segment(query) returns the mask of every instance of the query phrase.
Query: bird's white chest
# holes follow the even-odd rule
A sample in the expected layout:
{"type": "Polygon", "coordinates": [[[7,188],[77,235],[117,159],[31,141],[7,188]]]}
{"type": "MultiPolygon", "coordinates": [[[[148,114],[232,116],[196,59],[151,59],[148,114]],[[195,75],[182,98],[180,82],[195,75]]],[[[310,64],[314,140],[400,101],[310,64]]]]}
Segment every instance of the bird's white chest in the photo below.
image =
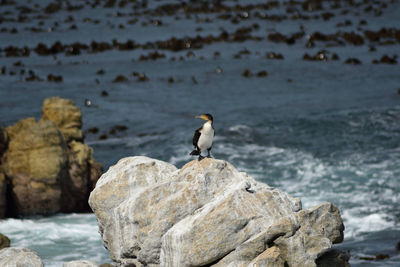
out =
{"type": "Polygon", "coordinates": [[[214,130],[212,127],[211,123],[207,122],[208,123],[205,123],[200,131],[201,135],[200,135],[197,146],[199,147],[201,151],[208,149],[212,146],[212,143],[214,135],[214,130]]]}

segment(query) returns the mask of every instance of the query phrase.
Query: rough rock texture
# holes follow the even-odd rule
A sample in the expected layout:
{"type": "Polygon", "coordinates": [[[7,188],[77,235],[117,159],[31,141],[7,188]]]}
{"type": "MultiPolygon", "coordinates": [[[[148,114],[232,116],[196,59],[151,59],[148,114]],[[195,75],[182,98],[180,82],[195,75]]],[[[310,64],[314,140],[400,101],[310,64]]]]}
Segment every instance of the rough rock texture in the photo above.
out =
{"type": "Polygon", "coordinates": [[[76,141],[71,141],[69,145],[68,158],[69,156],[69,175],[70,179],[66,180],[66,184],[64,186],[64,194],[69,201],[65,203],[66,205],[65,209],[71,211],[81,211],[90,210],[87,201],[89,195],[102,172],[102,165],[94,161],[93,156],[93,149],[87,145],[76,141]]]}
{"type": "Polygon", "coordinates": [[[2,249],[10,246],[10,239],[6,236],[0,233],[0,250],[2,249]]]}
{"type": "Polygon", "coordinates": [[[81,121],[81,112],[70,100],[53,97],[44,100],[42,111],[44,116],[38,122],[33,118],[24,119],[6,128],[8,144],[0,165],[0,219],[6,209],[2,207],[3,203],[7,204],[7,216],[21,216],[39,214],[49,214],[59,212],[85,212],[90,211],[87,200],[102,172],[102,165],[94,161],[92,148],[79,141],[82,140],[81,121]],[[2,172],[6,178],[4,184],[2,179],[2,172]],[[2,187],[6,184],[9,188],[2,187]],[[7,197],[6,202],[2,200],[7,197]]]}
{"type": "Polygon", "coordinates": [[[33,251],[29,249],[20,247],[11,247],[9,248],[5,248],[1,250],[0,251],[0,266],[15,267],[25,266],[34,267],[43,267],[44,265],[42,261],[37,254],[33,251]]]}
{"type": "Polygon", "coordinates": [[[34,118],[27,118],[7,128],[10,139],[9,145],[4,157],[3,167],[6,176],[10,178],[12,189],[13,203],[18,214],[22,215],[37,214],[46,214],[60,211],[61,190],[60,181],[67,179],[68,174],[67,169],[68,160],[67,155],[67,147],[62,135],[53,121],[42,121],[36,122],[34,118]]]}
{"type": "Polygon", "coordinates": [[[109,251],[112,259],[120,265],[179,266],[316,266],[315,262],[320,256],[329,251],[333,243],[342,242],[344,228],[338,208],[329,203],[324,203],[308,210],[303,210],[299,199],[290,197],[285,193],[257,181],[238,171],[230,164],[222,160],[206,159],[201,161],[193,160],[178,171],[172,164],[144,157],[132,157],[122,159],[108,170],[99,180],[89,199],[89,203],[97,217],[104,244],[109,251]]]}
{"type": "Polygon", "coordinates": [[[319,257],[316,261],[318,267],[350,267],[349,261],[350,259],[350,255],[348,251],[347,252],[336,249],[331,249],[319,257]]]}
{"type": "Polygon", "coordinates": [[[42,107],[42,120],[50,120],[54,122],[60,130],[64,136],[66,142],[68,143],[73,140],[82,141],[83,139],[83,134],[81,129],[82,125],[82,118],[80,108],[76,107],[73,101],[68,99],[63,99],[59,97],[51,97],[44,100],[42,107]]]}
{"type": "Polygon", "coordinates": [[[1,160],[2,156],[6,149],[8,144],[8,135],[6,130],[2,127],[0,127],[0,162],[1,164],[1,160]]]}
{"type": "Polygon", "coordinates": [[[92,261],[86,260],[79,260],[75,261],[71,261],[63,264],[63,267],[99,267],[99,265],[92,261]]]}
{"type": "Polygon", "coordinates": [[[0,219],[4,218],[7,210],[7,201],[6,194],[7,186],[6,179],[4,173],[3,173],[0,168],[0,219]]]}

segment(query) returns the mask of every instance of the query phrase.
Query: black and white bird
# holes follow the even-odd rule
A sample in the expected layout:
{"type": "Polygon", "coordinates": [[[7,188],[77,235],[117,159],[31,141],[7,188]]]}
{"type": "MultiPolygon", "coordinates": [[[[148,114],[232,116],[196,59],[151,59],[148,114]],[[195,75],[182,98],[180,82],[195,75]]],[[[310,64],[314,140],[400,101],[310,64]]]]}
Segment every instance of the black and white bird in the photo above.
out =
{"type": "Polygon", "coordinates": [[[213,126],[213,119],[212,115],[208,114],[205,114],[197,116],[194,118],[199,118],[207,121],[202,125],[202,127],[196,130],[193,139],[193,144],[195,149],[189,154],[193,156],[197,155],[199,156],[198,160],[200,160],[204,158],[201,154],[202,151],[207,150],[208,154],[207,153],[207,157],[211,158],[210,152],[212,148],[213,136],[214,138],[215,132],[213,126]]]}

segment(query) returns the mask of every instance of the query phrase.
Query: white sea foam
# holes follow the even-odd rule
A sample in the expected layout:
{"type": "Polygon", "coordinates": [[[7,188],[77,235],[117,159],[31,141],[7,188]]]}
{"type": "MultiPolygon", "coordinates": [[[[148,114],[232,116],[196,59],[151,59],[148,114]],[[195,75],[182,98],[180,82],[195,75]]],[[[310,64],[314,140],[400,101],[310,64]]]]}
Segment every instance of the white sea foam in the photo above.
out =
{"type": "Polygon", "coordinates": [[[67,215],[61,214],[50,217],[41,217],[25,219],[5,219],[0,221],[0,232],[4,234],[10,238],[12,246],[20,246],[29,248],[37,252],[44,262],[46,266],[62,266],[62,262],[85,259],[99,263],[110,262],[108,254],[102,245],[95,217],[93,214],[69,214],[67,215]]]}
{"type": "MultiPolygon", "coordinates": [[[[384,161],[368,163],[372,155],[360,154],[354,154],[332,163],[315,157],[310,153],[290,148],[268,147],[252,144],[237,145],[220,143],[216,143],[215,151],[224,151],[225,158],[241,170],[256,178],[302,199],[304,208],[309,208],[324,201],[330,201],[340,208],[346,227],[345,238],[353,238],[364,232],[380,231],[395,226],[395,219],[390,209],[400,201],[400,197],[398,193],[398,181],[394,177],[398,176],[396,165],[400,164],[399,159],[394,159],[393,155],[384,161]]],[[[393,149],[394,154],[398,154],[397,149],[393,149]]]]}

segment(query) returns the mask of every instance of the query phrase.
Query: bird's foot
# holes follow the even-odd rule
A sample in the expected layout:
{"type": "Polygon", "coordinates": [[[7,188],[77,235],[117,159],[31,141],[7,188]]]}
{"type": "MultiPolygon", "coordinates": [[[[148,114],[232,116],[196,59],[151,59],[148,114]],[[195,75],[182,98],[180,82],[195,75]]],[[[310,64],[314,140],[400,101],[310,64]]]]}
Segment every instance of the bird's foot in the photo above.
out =
{"type": "Polygon", "coordinates": [[[212,158],[211,155],[207,155],[206,157],[208,158],[212,158]]]}
{"type": "Polygon", "coordinates": [[[200,160],[204,159],[204,156],[199,155],[198,160],[198,161],[202,161],[200,160]]]}

